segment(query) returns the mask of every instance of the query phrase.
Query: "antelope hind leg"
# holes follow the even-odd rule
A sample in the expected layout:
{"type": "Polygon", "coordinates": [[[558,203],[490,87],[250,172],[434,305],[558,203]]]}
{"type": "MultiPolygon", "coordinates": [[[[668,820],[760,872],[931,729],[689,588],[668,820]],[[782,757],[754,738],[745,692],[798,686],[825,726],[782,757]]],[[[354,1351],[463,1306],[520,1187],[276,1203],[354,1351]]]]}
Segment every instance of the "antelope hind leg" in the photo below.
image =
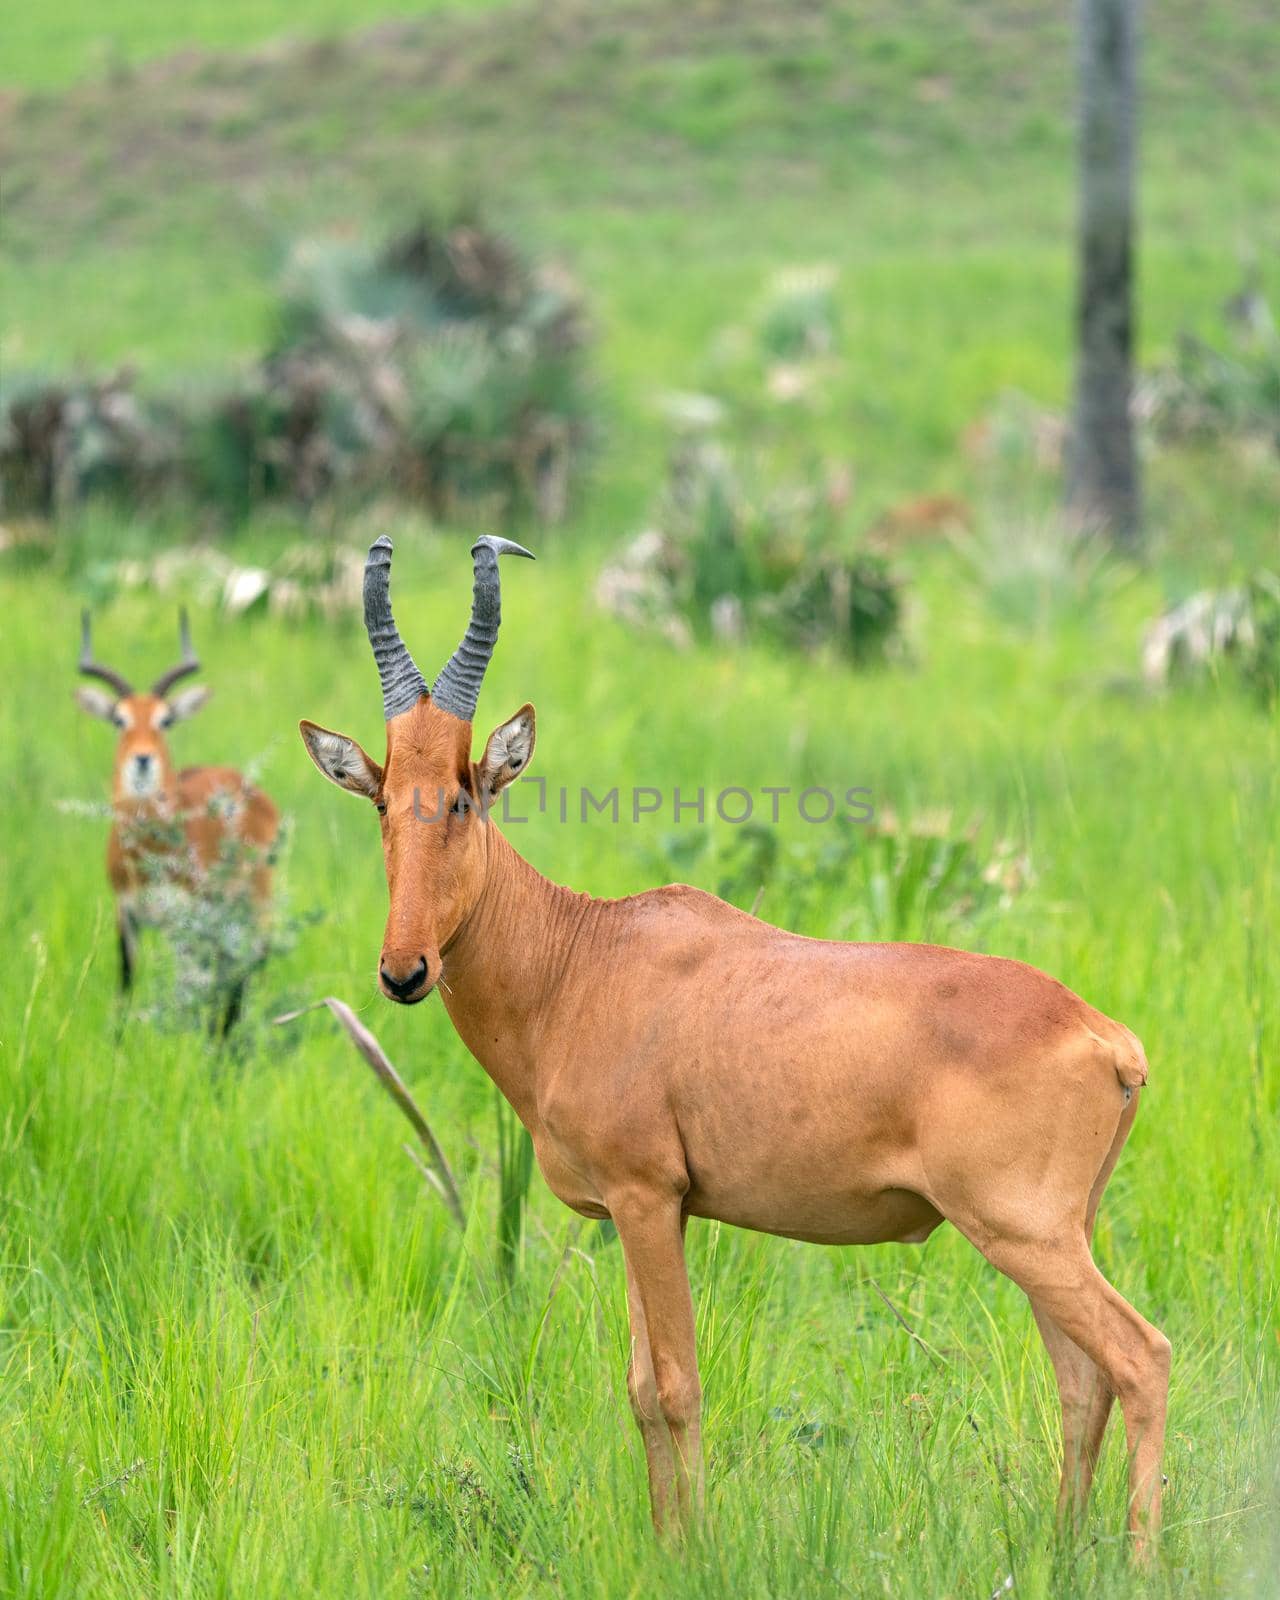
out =
{"type": "Polygon", "coordinates": [[[1082,1523],[1115,1394],[1100,1369],[1062,1330],[1037,1300],[1032,1298],[1033,1313],[1052,1362],[1060,1396],[1063,1432],[1063,1460],[1057,1510],[1060,1524],[1076,1526],[1082,1523]]]}
{"type": "Polygon", "coordinates": [[[127,905],[119,904],[117,910],[117,920],[119,955],[119,990],[122,995],[128,995],[132,988],[134,975],[137,941],[137,921],[127,905]]]}
{"type": "Polygon", "coordinates": [[[236,981],[229,987],[219,1029],[220,1036],[225,1039],[237,1024],[242,1014],[246,982],[242,979],[236,981]]]}
{"type": "Polygon", "coordinates": [[[1034,1307],[1097,1366],[1121,1405],[1129,1451],[1129,1527],[1138,1559],[1146,1559],[1159,1529],[1162,1480],[1160,1466],[1163,1447],[1170,1364],[1170,1341],[1126,1302],[1095,1266],[1082,1228],[1074,1239],[1045,1241],[988,1237],[978,1244],[984,1255],[1027,1293],[1034,1307]]]}

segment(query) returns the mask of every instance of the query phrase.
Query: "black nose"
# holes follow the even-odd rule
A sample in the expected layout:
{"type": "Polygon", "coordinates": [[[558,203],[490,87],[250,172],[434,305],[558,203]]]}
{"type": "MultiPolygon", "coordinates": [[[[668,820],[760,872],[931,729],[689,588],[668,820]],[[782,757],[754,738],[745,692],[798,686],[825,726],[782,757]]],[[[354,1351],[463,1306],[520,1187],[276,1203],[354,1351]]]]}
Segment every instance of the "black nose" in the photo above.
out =
{"type": "Polygon", "coordinates": [[[412,972],[404,980],[398,980],[389,973],[385,966],[380,967],[380,976],[386,989],[398,1000],[409,1000],[422,987],[427,975],[427,963],[424,957],[420,957],[412,972]]]}
{"type": "Polygon", "coordinates": [[[151,764],[152,756],[148,753],[140,753],[135,756],[135,761],[139,768],[145,769],[151,764]]]}

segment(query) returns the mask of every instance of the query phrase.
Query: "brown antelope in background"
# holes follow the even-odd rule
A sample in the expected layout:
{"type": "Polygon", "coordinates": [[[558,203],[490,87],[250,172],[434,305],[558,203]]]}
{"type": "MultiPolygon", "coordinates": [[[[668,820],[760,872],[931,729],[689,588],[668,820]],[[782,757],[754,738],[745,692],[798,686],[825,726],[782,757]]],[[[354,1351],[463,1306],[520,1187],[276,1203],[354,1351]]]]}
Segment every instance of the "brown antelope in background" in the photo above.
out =
{"type": "MultiPolygon", "coordinates": [[[[112,694],[84,684],[75,692],[80,708],[118,728],[112,792],[113,825],[108,839],[107,870],[116,899],[122,992],[131,989],[139,925],[152,919],[151,892],[163,886],[199,894],[213,868],[235,852],[234,874],[260,916],[267,910],[271,891],[271,854],[280,821],[272,801],[234,769],[218,765],[173,769],[165,734],[176,723],[194,715],[206,702],[210,690],[197,685],[171,695],[174,684],[198,671],[185,610],[179,615],[181,659],[144,692],[135,692],[126,679],[93,659],[88,610],[83,613],[79,673],[109,684],[112,694]]],[[[226,996],[221,1026],[223,1033],[236,1022],[243,998],[243,981],[237,981],[226,996]]]]}
{"type": "Polygon", "coordinates": [[[472,760],[472,717],[499,626],[498,554],[528,554],[505,539],[478,540],[473,615],[462,643],[429,691],[397,631],[389,601],[390,540],[372,546],[365,573],[365,621],[382,682],[387,748],[381,764],[349,738],[304,721],[300,730],[313,761],[332,782],[371,801],[378,815],[391,902],[378,969],[384,995],[417,1004],[438,985],[455,1028],[530,1130],[545,1181],[566,1204],[587,1217],[612,1217],[624,1250],[632,1344],[627,1387],[645,1448],[655,1523],[682,1526],[701,1505],[700,1388],[683,1234],[690,1215],[822,1244],[922,1241],[945,1219],[1026,1292],[1058,1378],[1064,1434],[1059,1512],[1082,1514],[1114,1397],[1122,1408],[1130,1456],[1129,1527],[1141,1552],[1158,1529],[1170,1343],[1101,1276],[1090,1251],[1098,1203],[1132,1126],[1148,1068],[1139,1040],[1046,974],[1018,962],[927,945],[843,943],[793,936],[690,886],[669,886],[619,900],[598,900],[549,883],[515,852],[488,812],[494,796],[529,766],[536,732],[530,704],[492,732],[478,763],[472,760]]]}

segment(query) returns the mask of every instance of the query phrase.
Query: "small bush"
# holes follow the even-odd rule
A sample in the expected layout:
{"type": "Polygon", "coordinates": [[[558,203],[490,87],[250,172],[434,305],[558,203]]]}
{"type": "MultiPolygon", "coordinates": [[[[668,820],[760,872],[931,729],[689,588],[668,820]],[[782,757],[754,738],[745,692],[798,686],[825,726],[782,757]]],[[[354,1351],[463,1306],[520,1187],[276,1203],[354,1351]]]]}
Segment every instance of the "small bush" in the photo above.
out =
{"type": "Polygon", "coordinates": [[[564,274],[527,263],[502,236],[466,223],[441,228],[424,222],[378,249],[364,243],[306,242],[295,249],[284,274],[270,347],[258,363],[228,387],[201,386],[166,396],[143,397],[128,369],[105,379],[67,383],[27,378],[0,391],[0,471],[5,509],[54,515],[97,493],[134,503],[161,490],[182,492],[239,519],[264,500],[283,499],[306,508],[332,496],[375,489],[423,503],[436,514],[479,503],[496,516],[522,508],[549,522],[566,513],[572,478],[589,438],[592,401],[582,361],[588,332],[580,294],[564,274]]]}
{"type": "Polygon", "coordinates": [[[1200,591],[1163,614],[1148,627],[1143,646],[1143,673],[1149,685],[1156,688],[1233,672],[1268,706],[1280,696],[1280,576],[1260,570],[1238,588],[1200,591]]]}
{"type": "MultiPolygon", "coordinates": [[[[169,954],[168,982],[141,1014],[158,1027],[173,1031],[204,1030],[215,1037],[240,1016],[241,1000],[251,980],[261,972],[272,957],[289,951],[306,919],[290,914],[278,877],[269,910],[262,912],[251,895],[253,870],[267,859],[260,847],[227,835],[217,859],[206,872],[190,863],[191,883],[180,882],[174,866],[186,849],[182,824],[157,821],[144,869],[149,881],[142,895],[143,922],[162,936],[169,954]]],[[[278,838],[268,857],[277,860],[283,842],[278,838]]],[[[243,1023],[237,1043],[244,1047],[243,1023]]]]}
{"type": "Polygon", "coordinates": [[[769,362],[793,363],[832,355],[839,341],[840,319],[835,290],[837,280],[834,268],[820,267],[793,268],[778,274],[769,287],[758,321],[758,341],[762,353],[769,362]]]}
{"type": "MultiPolygon", "coordinates": [[[[241,1016],[241,1002],[249,985],[273,957],[291,950],[302,927],[314,917],[291,912],[285,887],[277,871],[269,908],[260,908],[251,894],[254,869],[279,860],[285,843],[283,833],[265,854],[260,846],[226,835],[216,861],[205,871],[195,859],[181,819],[155,816],[133,820],[128,827],[128,843],[139,857],[143,882],[135,909],[142,937],[141,968],[144,1000],[136,1014],[160,1030],[172,1032],[202,1031],[219,1039],[233,1022],[240,1022],[233,1038],[238,1051],[244,1052],[254,1031],[241,1016]]],[[[66,799],[54,802],[61,813],[98,821],[114,818],[110,805],[66,799]]],[[[221,814],[228,798],[215,796],[210,802],[210,814],[221,814]]]]}
{"type": "Polygon", "coordinates": [[[1087,614],[1116,592],[1129,579],[1104,536],[1069,526],[1061,517],[1026,514],[992,518],[972,533],[954,529],[951,538],[966,577],[983,605],[1000,621],[1032,634],[1049,628],[1066,617],[1087,614]]]}
{"type": "Polygon", "coordinates": [[[1216,345],[1186,332],[1178,341],[1172,360],[1149,376],[1139,393],[1139,405],[1160,434],[1171,438],[1204,437],[1260,438],[1280,452],[1280,334],[1265,296],[1256,288],[1246,288],[1224,306],[1224,338],[1216,345]]]}
{"type": "Polygon", "coordinates": [[[563,274],[526,264],[503,237],[470,225],[439,228],[423,223],[377,250],[361,244],[309,242],[296,248],[284,276],[274,347],[244,390],[224,399],[206,455],[230,463],[247,494],[258,485],[306,503],[344,483],[387,485],[442,512],[463,501],[488,500],[501,515],[519,504],[551,522],[564,516],[572,467],[587,439],[590,402],[580,359],[588,334],[577,288],[563,274]]]}
{"type": "Polygon", "coordinates": [[[749,491],[726,450],[711,440],[686,441],[675,453],[657,527],[642,534],[601,576],[598,593],[606,608],[638,625],[656,627],[678,644],[706,635],[731,643],[759,635],[800,650],[831,646],[859,664],[883,659],[898,642],[902,613],[902,588],[885,558],[861,546],[845,526],[845,498],[828,483],[810,484],[765,494],[749,491]]]}
{"type": "Polygon", "coordinates": [[[1032,474],[1056,474],[1061,471],[1068,427],[1064,418],[1018,390],[1005,390],[987,413],[967,428],[962,439],[965,452],[987,474],[997,492],[1024,483],[1032,474]]]}
{"type": "Polygon", "coordinates": [[[162,403],[138,394],[133,370],[124,368],[102,378],[55,380],[22,374],[0,385],[0,505],[6,512],[59,514],[95,495],[132,499],[153,495],[174,481],[181,446],[178,418],[162,403]]]}
{"type": "Polygon", "coordinates": [[[1254,635],[1252,647],[1240,664],[1246,682],[1264,703],[1274,706],[1280,698],[1280,576],[1269,572],[1259,572],[1250,579],[1247,588],[1254,635]]]}
{"type": "Polygon", "coordinates": [[[246,565],[205,544],[169,548],[148,559],[121,559],[100,574],[100,588],[145,589],[160,593],[175,591],[236,616],[260,612],[293,620],[317,617],[332,622],[354,619],[360,615],[365,555],[361,549],[318,540],[287,546],[269,566],[246,565]]]}
{"type": "Polygon", "coordinates": [[[875,940],[973,938],[997,911],[1007,908],[1029,883],[1030,869],[1027,857],[1006,841],[984,851],[976,827],[959,828],[946,813],[903,820],[887,812],[865,823],[838,817],[813,831],[813,838],[790,842],[768,824],[748,822],[726,831],[701,830],[670,835],[659,845],[660,870],[688,877],[744,909],[757,908],[768,921],[816,935],[875,940]]]}

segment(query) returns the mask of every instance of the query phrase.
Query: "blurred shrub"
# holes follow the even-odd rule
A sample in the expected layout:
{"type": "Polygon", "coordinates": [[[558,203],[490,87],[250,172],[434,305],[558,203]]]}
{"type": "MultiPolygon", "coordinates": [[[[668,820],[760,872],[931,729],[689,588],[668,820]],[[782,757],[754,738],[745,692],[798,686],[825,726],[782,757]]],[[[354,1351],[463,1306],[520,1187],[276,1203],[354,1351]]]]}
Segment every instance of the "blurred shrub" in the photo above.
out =
{"type": "Polygon", "coordinates": [[[548,521],[560,520],[566,509],[571,473],[589,433],[590,400],[581,359],[588,335],[576,286],[560,273],[528,265],[500,235],[467,224],[441,229],[424,222],[376,251],[366,244],[308,242],[296,248],[284,276],[273,349],[244,386],[213,409],[201,452],[212,487],[247,500],[274,492],[307,504],[345,483],[390,487],[445,514],[460,502],[485,501],[500,515],[520,505],[548,521]]]}
{"type": "Polygon", "coordinates": [[[899,639],[903,602],[900,584],[884,557],[856,544],[845,528],[846,496],[842,479],[804,484],[766,494],[749,490],[730,455],[714,440],[685,440],[675,451],[656,527],[640,535],[600,577],[598,595],[604,607],[636,625],[656,627],[679,645],[707,635],[730,643],[760,634],[797,649],[831,646],[858,663],[883,659],[899,639]]]}
{"type": "Polygon", "coordinates": [[[749,822],[724,830],[693,830],[667,836],[659,845],[659,869],[691,879],[744,909],[757,907],[766,920],[817,935],[875,940],[969,938],[1024,891],[1030,879],[1029,859],[1006,841],[984,851],[976,826],[958,827],[949,814],[938,813],[906,821],[886,812],[865,823],[839,816],[811,830],[812,837],[790,842],[768,824],[749,822]]]}
{"type": "Polygon", "coordinates": [[[1248,586],[1254,633],[1252,648],[1241,665],[1246,681],[1263,702],[1273,706],[1280,700],[1280,576],[1269,572],[1259,572],[1253,576],[1248,586]]]}
{"type": "Polygon", "coordinates": [[[1025,514],[989,518],[974,533],[955,528],[950,535],[966,578],[983,605],[999,620],[1029,633],[1045,630],[1069,616],[1088,614],[1113,595],[1129,579],[1129,572],[1117,561],[1107,540],[1099,534],[1076,528],[1058,516],[1025,514]]]}
{"type": "Polygon", "coordinates": [[[130,499],[152,495],[171,482],[179,464],[181,432],[178,420],[163,404],[143,398],[136,391],[136,374],[128,367],[93,380],[55,380],[28,374],[0,380],[0,503],[5,509],[55,515],[96,494],[130,499]]]}
{"type": "Polygon", "coordinates": [[[713,392],[667,393],[660,403],[676,436],[665,484],[650,527],[636,537],[600,575],[597,593],[602,606],[637,626],[653,628],[680,647],[706,636],[729,643],[761,638],[795,650],[833,649],[858,664],[881,661],[902,647],[904,593],[883,538],[853,531],[853,472],[847,463],[812,463],[812,422],[833,395],[840,330],[836,271],[824,265],[785,270],[772,280],[753,315],[720,331],[714,351],[713,392]]]}
{"type": "Polygon", "coordinates": [[[841,355],[842,333],[838,276],[834,266],[819,264],[786,268],[773,276],[745,315],[720,327],[711,342],[701,380],[711,394],[691,399],[733,411],[734,430],[753,434],[755,444],[768,446],[807,431],[817,419],[830,416],[849,377],[841,355]]]}
{"type": "Polygon", "coordinates": [[[1280,335],[1269,305],[1259,288],[1249,286],[1230,299],[1223,308],[1225,337],[1218,347],[1188,333],[1179,338],[1172,361],[1148,376],[1139,394],[1139,407],[1163,436],[1174,438],[1201,436],[1259,438],[1280,452],[1280,335]]]}
{"type": "Polygon", "coordinates": [[[155,592],[176,591],[239,616],[257,611],[294,619],[316,617],[329,621],[358,617],[362,608],[364,550],[319,541],[288,546],[270,566],[246,565],[205,544],[169,548],[149,558],[118,560],[100,580],[101,588],[146,588],[155,592]]]}
{"type": "Polygon", "coordinates": [[[1268,706],[1280,698],[1280,575],[1260,570],[1241,586],[1229,589],[1200,591],[1159,617],[1148,627],[1143,646],[1143,670],[1147,683],[1154,687],[1199,680],[1231,670],[1268,706]]]}
{"type": "Polygon", "coordinates": [[[961,440],[966,455],[985,471],[997,493],[1019,485],[1032,473],[1057,474],[1061,470],[1066,440],[1067,423],[1061,414],[1046,408],[1020,390],[1004,390],[990,409],[966,429],[961,440]]]}
{"type": "Polygon", "coordinates": [[[767,361],[791,363],[833,355],[838,343],[840,322],[836,294],[837,276],[834,268],[826,266],[786,269],[774,278],[765,296],[758,321],[758,342],[767,361]]]}
{"type": "Polygon", "coordinates": [[[578,290],[562,273],[527,263],[502,236],[470,224],[439,227],[425,222],[378,249],[364,243],[308,242],[296,247],[283,277],[271,348],[252,369],[227,388],[145,400],[128,370],[106,379],[67,385],[28,378],[0,394],[0,470],[5,508],[55,514],[96,492],[130,500],[175,487],[239,518],[264,499],[283,498],[305,507],[348,489],[390,491],[446,514],[462,501],[501,516],[521,507],[550,522],[565,515],[573,473],[589,438],[592,401],[585,374],[586,323],[578,290]]]}
{"type": "MultiPolygon", "coordinates": [[[[182,823],[155,817],[135,826],[131,841],[140,853],[144,882],[138,910],[143,926],[161,933],[170,956],[169,980],[140,1014],[155,1025],[170,1031],[202,1030],[217,1037],[240,1018],[240,1005],[246,987],[272,957],[292,949],[304,919],[290,914],[280,882],[276,881],[270,917],[262,917],[252,895],[252,872],[265,861],[275,862],[282,845],[278,843],[266,857],[256,845],[225,835],[217,860],[204,872],[197,868],[187,846],[182,823]]],[[[226,803],[224,796],[210,802],[210,812],[219,812],[226,803]]]]}

